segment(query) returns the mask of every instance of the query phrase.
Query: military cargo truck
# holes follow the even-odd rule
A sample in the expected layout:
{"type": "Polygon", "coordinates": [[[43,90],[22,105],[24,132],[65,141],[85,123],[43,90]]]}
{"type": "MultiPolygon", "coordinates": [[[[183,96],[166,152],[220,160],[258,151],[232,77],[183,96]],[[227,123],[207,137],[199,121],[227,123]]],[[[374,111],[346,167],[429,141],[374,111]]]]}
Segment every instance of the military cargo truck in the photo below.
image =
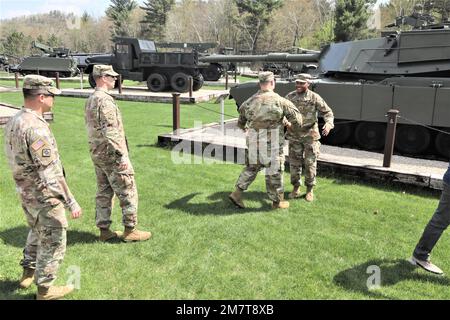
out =
{"type": "Polygon", "coordinates": [[[127,79],[137,81],[146,81],[148,89],[153,92],[159,92],[167,90],[181,92],[185,92],[189,91],[189,77],[193,77],[193,91],[199,90],[202,87],[204,80],[200,71],[201,67],[198,61],[198,53],[194,51],[189,53],[181,52],[158,52],[155,44],[153,41],[127,37],[116,37],[114,40],[114,48],[112,54],[90,57],[85,60],[89,64],[84,71],[89,74],[89,81],[91,86],[95,88],[95,82],[92,76],[92,69],[95,64],[111,64],[116,72],[122,75],[122,79],[127,79]]]}

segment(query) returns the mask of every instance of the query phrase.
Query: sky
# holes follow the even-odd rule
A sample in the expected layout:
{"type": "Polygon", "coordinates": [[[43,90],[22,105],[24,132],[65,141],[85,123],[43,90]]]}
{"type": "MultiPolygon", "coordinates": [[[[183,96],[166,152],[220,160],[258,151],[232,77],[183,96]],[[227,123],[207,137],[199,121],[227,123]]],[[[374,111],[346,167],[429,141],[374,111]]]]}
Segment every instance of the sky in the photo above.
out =
{"type": "MultiPolygon", "coordinates": [[[[104,16],[106,8],[110,5],[111,1],[109,0],[30,0],[0,0],[0,19],[7,19],[20,16],[29,15],[37,13],[46,13],[52,10],[58,10],[67,13],[73,13],[80,16],[86,11],[90,15],[96,17],[104,16]]],[[[141,5],[146,1],[144,0],[135,0],[141,5]]],[[[385,3],[389,0],[378,0],[379,3],[385,3]]]]}
{"type": "MultiPolygon", "coordinates": [[[[105,11],[112,2],[108,0],[31,0],[0,0],[0,20],[21,16],[39,13],[47,13],[53,10],[58,10],[67,13],[73,13],[80,16],[86,11],[90,15],[96,17],[100,17],[105,15],[105,11]]],[[[140,6],[146,1],[142,0],[136,0],[140,6]]]]}

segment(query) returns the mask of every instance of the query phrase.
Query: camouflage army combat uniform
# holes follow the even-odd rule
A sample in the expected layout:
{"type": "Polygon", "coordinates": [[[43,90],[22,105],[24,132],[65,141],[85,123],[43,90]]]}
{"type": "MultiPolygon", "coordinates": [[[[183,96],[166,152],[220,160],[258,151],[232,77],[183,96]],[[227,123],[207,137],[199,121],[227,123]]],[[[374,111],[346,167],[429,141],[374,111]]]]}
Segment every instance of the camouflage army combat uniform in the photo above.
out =
{"type": "MultiPolygon", "coordinates": [[[[300,126],[302,121],[300,114],[292,103],[271,90],[260,90],[243,103],[239,109],[240,115],[238,121],[238,127],[246,131],[246,141],[248,149],[246,156],[246,167],[244,168],[237,181],[236,186],[240,190],[246,190],[254,180],[261,169],[265,168],[266,189],[269,197],[274,203],[278,203],[283,200],[283,195],[284,189],[283,185],[284,157],[283,151],[284,141],[283,117],[285,117],[295,126],[300,126]]],[[[269,72],[260,73],[260,80],[268,78],[273,80],[273,74],[269,72]]]]}
{"type": "MultiPolygon", "coordinates": [[[[5,128],[5,146],[6,152],[16,185],[28,223],[31,229],[28,235],[21,265],[26,269],[35,269],[34,277],[37,285],[43,288],[50,288],[56,278],[56,274],[66,250],[66,230],[68,225],[65,215],[65,207],[71,211],[80,208],[67,186],[55,139],[47,123],[39,113],[27,108],[23,109],[10,119],[5,128]]],[[[51,80],[40,76],[31,75],[24,78],[24,89],[45,89],[49,85],[48,91],[53,94],[60,94],[59,90],[51,87],[51,80]]]]}
{"type": "Polygon", "coordinates": [[[124,226],[133,228],[137,223],[138,195],[134,175],[134,171],[128,156],[128,149],[122,120],[121,113],[112,96],[105,90],[97,88],[87,101],[85,105],[85,120],[88,133],[89,149],[95,168],[97,179],[96,212],[96,225],[101,229],[108,229],[111,223],[111,215],[114,193],[119,199],[122,210],[122,221],[124,226]],[[127,163],[129,167],[125,170],[118,170],[119,163],[127,163]]]}
{"type": "Polygon", "coordinates": [[[291,92],[285,97],[296,105],[302,116],[303,122],[302,127],[287,131],[286,137],[289,141],[289,156],[291,183],[294,187],[299,187],[301,184],[302,165],[305,164],[305,185],[310,188],[316,185],[316,179],[317,159],[319,155],[320,147],[320,135],[318,125],[318,111],[323,115],[325,123],[330,125],[330,129],[334,127],[333,123],[334,119],[333,112],[323,99],[316,93],[310,90],[306,90],[305,92],[299,93],[296,91],[291,92]]]}

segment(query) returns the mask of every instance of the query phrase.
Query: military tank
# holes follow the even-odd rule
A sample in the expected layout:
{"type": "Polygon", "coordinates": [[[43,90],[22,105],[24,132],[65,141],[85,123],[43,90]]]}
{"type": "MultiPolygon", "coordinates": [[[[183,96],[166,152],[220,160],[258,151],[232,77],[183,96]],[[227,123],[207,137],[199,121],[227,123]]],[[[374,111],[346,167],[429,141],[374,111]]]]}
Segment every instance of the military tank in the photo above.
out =
{"type": "Polygon", "coordinates": [[[79,73],[79,69],[77,67],[77,60],[70,56],[70,50],[66,48],[53,48],[35,41],[31,44],[36,48],[37,48],[43,51],[45,55],[25,57],[16,69],[21,75],[38,74],[49,77],[55,77],[57,71],[60,77],[71,77],[75,76],[79,73]]]}
{"type": "MultiPolygon", "coordinates": [[[[318,53],[294,54],[271,54],[260,56],[249,56],[250,62],[257,58],[263,61],[285,62],[289,61],[306,63],[317,62],[319,67],[311,74],[316,74],[316,79],[312,81],[311,89],[321,95],[331,107],[335,115],[335,129],[322,141],[334,145],[356,145],[364,150],[380,151],[384,149],[386,126],[386,114],[389,109],[400,110],[395,145],[396,153],[407,155],[437,154],[450,159],[450,27],[446,24],[431,24],[429,19],[423,19],[417,14],[404,19],[398,19],[396,25],[406,22],[415,27],[410,31],[386,31],[380,38],[329,44],[318,53]]],[[[258,87],[256,82],[241,84],[230,89],[230,96],[235,99],[238,106],[255,92],[258,87]]],[[[291,81],[277,81],[275,91],[284,96],[289,92],[295,90],[295,82],[291,81]]],[[[237,61],[230,57],[215,57],[216,61],[237,61]]]]}

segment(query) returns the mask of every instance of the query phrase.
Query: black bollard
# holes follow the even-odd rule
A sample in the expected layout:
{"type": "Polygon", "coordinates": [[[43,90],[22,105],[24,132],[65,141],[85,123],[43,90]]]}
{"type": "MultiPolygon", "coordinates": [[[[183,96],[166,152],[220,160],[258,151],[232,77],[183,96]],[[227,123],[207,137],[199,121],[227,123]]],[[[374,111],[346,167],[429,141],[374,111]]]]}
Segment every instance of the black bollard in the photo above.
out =
{"type": "Polygon", "coordinates": [[[388,116],[388,119],[386,132],[386,136],[385,147],[384,152],[383,167],[390,167],[391,165],[391,161],[394,147],[396,128],[397,123],[397,119],[399,111],[395,109],[391,109],[387,112],[388,116]]]}
{"type": "Polygon", "coordinates": [[[180,93],[172,93],[173,99],[173,131],[175,131],[179,129],[180,127],[180,93]]]}
{"type": "Polygon", "coordinates": [[[56,86],[59,90],[60,88],[60,83],[59,72],[56,72],[56,86]]]}

